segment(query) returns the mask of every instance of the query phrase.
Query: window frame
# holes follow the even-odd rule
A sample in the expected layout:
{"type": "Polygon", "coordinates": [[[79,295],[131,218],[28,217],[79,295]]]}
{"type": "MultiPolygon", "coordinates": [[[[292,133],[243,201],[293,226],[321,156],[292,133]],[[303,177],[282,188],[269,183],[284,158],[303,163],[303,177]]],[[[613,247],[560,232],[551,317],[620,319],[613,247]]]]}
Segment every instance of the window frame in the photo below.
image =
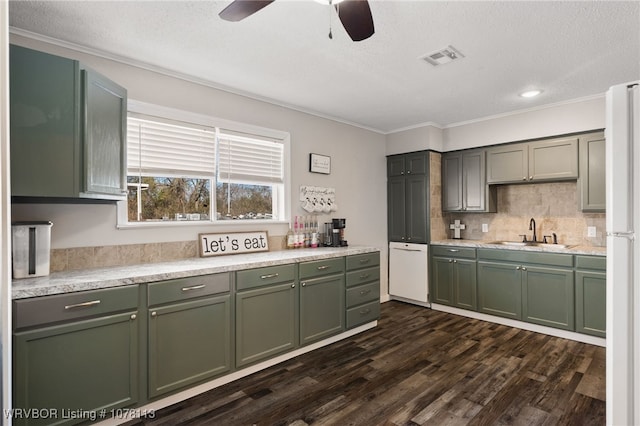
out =
{"type": "MultiPolygon", "coordinates": [[[[130,99],[128,103],[128,112],[179,122],[199,125],[242,133],[251,134],[281,141],[283,145],[283,183],[272,185],[272,195],[274,215],[280,217],[277,219],[225,220],[217,220],[211,213],[209,220],[187,221],[166,221],[128,222],[127,200],[118,201],[116,211],[116,225],[117,229],[139,228],[201,226],[227,227],[288,224],[290,220],[291,177],[290,156],[291,151],[290,142],[290,133],[282,131],[210,116],[178,109],[166,107],[130,99]]],[[[215,213],[217,175],[211,182],[211,196],[212,212],[215,213]]]]}

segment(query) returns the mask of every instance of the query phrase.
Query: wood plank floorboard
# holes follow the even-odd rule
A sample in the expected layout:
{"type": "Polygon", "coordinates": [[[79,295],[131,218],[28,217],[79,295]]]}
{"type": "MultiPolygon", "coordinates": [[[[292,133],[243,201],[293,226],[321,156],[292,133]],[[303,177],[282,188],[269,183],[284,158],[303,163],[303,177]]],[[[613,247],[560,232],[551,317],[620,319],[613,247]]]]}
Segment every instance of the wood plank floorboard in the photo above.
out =
{"type": "Polygon", "coordinates": [[[199,425],[528,425],[605,425],[605,348],[595,346],[392,301],[383,304],[378,327],[251,375],[158,411],[153,419],[143,418],[130,421],[127,426],[199,425]]]}

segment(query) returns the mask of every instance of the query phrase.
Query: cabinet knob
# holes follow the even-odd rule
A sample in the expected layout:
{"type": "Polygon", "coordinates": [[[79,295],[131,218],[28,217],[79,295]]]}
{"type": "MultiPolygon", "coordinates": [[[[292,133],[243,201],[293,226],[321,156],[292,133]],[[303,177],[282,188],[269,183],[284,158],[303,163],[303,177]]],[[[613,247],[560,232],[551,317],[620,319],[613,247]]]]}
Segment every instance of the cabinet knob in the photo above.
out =
{"type": "Polygon", "coordinates": [[[448,262],[451,263],[454,261],[451,259],[449,259],[448,262]]]}
{"type": "Polygon", "coordinates": [[[522,267],[522,270],[525,271],[527,270],[526,267],[522,267]]]}
{"type": "Polygon", "coordinates": [[[520,270],[521,268],[522,267],[518,266],[517,265],[516,270],[520,270]]]}
{"type": "Polygon", "coordinates": [[[306,282],[302,282],[304,283],[301,283],[302,287],[306,287],[306,282]]]}
{"type": "Polygon", "coordinates": [[[295,288],[295,284],[293,284],[292,283],[291,288],[295,288]]]}
{"type": "Polygon", "coordinates": [[[457,260],[453,260],[453,263],[457,263],[457,260]]]}
{"type": "Polygon", "coordinates": [[[525,175],[522,179],[524,181],[528,180],[527,179],[525,175]]]}
{"type": "Polygon", "coordinates": [[[533,180],[533,176],[529,176],[529,180],[533,180]]]}
{"type": "Polygon", "coordinates": [[[137,315],[136,314],[132,314],[130,317],[131,320],[135,320],[137,317],[137,315]]]}
{"type": "Polygon", "coordinates": [[[157,312],[156,311],[152,311],[154,312],[151,312],[151,317],[154,318],[157,316],[157,312]]]}
{"type": "Polygon", "coordinates": [[[410,169],[408,172],[407,170],[407,174],[410,174],[411,173],[410,169]]]}

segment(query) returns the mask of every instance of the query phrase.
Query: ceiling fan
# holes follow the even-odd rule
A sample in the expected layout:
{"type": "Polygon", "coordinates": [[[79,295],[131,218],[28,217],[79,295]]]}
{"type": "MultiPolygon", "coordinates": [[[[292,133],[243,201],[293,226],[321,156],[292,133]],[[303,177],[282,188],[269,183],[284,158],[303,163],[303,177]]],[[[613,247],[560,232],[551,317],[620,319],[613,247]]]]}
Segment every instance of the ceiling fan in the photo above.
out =
{"type": "MultiPolygon", "coordinates": [[[[325,0],[321,2],[334,6],[337,12],[339,18],[348,34],[353,41],[361,41],[370,37],[374,32],[374,26],[371,11],[367,0],[325,0]]],[[[235,0],[219,13],[220,18],[229,21],[236,22],[246,18],[272,3],[275,0],[235,0]]]]}

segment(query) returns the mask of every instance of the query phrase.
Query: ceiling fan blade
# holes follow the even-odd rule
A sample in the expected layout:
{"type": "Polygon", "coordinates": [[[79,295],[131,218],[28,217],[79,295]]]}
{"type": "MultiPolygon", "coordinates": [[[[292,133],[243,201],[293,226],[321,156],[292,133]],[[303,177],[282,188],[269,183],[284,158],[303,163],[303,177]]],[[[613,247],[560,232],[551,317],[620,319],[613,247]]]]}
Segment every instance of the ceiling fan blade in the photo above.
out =
{"type": "Polygon", "coordinates": [[[219,13],[219,17],[225,20],[235,22],[239,21],[255,13],[273,2],[275,0],[235,0],[219,13]]]}
{"type": "Polygon", "coordinates": [[[336,10],[341,21],[345,29],[353,41],[361,41],[368,38],[374,34],[374,24],[369,4],[367,0],[345,0],[335,5],[336,10]]]}

